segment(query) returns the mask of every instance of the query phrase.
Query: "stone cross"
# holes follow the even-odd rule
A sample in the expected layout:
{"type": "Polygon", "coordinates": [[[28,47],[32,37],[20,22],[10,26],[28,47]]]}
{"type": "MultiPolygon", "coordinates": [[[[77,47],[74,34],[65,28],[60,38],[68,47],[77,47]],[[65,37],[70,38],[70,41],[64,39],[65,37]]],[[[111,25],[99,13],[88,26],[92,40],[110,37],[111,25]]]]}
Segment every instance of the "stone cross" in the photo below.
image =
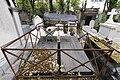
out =
{"type": "Polygon", "coordinates": [[[113,20],[113,16],[117,14],[116,9],[112,9],[112,11],[107,13],[109,14],[107,15],[110,15],[108,20],[105,22],[115,22],[113,20]]]}

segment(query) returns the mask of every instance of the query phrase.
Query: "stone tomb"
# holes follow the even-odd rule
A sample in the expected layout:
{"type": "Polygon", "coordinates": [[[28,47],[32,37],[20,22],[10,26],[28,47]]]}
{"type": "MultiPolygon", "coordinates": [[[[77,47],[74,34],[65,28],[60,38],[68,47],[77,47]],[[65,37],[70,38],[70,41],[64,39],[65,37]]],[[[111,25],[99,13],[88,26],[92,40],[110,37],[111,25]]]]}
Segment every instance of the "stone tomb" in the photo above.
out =
{"type": "Polygon", "coordinates": [[[110,11],[109,13],[110,17],[109,18],[105,23],[101,23],[100,26],[99,33],[103,35],[104,38],[107,38],[116,42],[117,39],[117,43],[120,43],[119,41],[120,39],[120,30],[119,25],[120,27],[120,23],[114,22],[113,20],[113,16],[117,14],[116,9],[112,9],[111,13],[110,11]],[[119,40],[118,41],[118,39],[119,39],[119,40]]]}

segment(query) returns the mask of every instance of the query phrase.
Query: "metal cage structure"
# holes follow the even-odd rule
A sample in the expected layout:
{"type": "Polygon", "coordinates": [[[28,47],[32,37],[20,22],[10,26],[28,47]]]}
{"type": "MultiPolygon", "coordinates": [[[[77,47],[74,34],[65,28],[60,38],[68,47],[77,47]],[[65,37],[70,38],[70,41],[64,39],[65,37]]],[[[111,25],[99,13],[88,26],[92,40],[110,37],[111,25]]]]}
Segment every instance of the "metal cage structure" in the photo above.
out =
{"type": "Polygon", "coordinates": [[[99,49],[93,48],[90,42],[89,37],[94,37],[92,38],[96,39],[102,43],[106,45],[108,44],[106,44],[97,38],[88,33],[84,31],[84,34],[79,33],[80,38],[79,39],[80,43],[78,44],[83,44],[81,40],[82,39],[84,39],[86,45],[87,43],[90,47],[90,48],[72,49],[62,49],[58,46],[60,45],[58,41],[58,45],[57,49],[48,49],[44,48],[44,49],[36,47],[39,45],[37,44],[40,38],[38,35],[39,34],[39,30],[35,28],[34,29],[30,31],[18,38],[4,45],[3,45],[1,49],[8,63],[10,68],[14,74],[14,79],[19,80],[69,80],[67,79],[74,80],[102,80],[101,75],[105,75],[106,73],[106,65],[110,59],[110,57],[112,53],[114,50],[113,48],[109,47],[106,49],[99,49]],[[78,60],[74,57],[70,55],[69,56],[69,51],[86,51],[93,52],[91,53],[94,57],[85,62],[84,63],[78,60]],[[79,64],[78,66],[75,66],[67,71],[61,71],[61,54],[64,54],[79,64]],[[82,66],[83,66],[89,70],[90,70],[91,73],[89,74],[85,74],[80,72],[74,72],[74,74],[72,74],[72,71],[82,66]],[[97,60],[98,59],[104,56],[104,55],[108,55],[106,59],[106,60],[103,61],[104,64],[102,65],[101,69],[98,69],[98,65],[97,60]],[[47,55],[41,58],[39,57],[36,59],[39,61],[31,61],[32,58],[31,57],[33,54],[34,53],[38,56],[43,53],[40,52],[44,52],[44,55],[47,55]],[[49,60],[53,61],[55,60],[58,65],[57,71],[52,70],[56,67],[49,67],[51,64],[49,60]],[[85,64],[93,62],[95,63],[94,68],[94,70],[91,69],[85,64]],[[97,52],[100,52],[103,53],[96,56],[97,52]],[[35,31],[37,32],[36,35],[31,32],[35,31]],[[40,69],[40,71],[35,71],[38,69],[40,69]],[[16,63],[17,67],[17,69],[15,65],[16,63]],[[48,52],[46,52],[44,51],[48,51],[48,52]],[[53,51],[51,52],[49,52],[49,51],[53,51]],[[12,59],[10,58],[11,56],[12,58],[12,59]],[[48,66],[47,68],[45,67],[48,66]],[[41,68],[42,66],[42,70],[41,68]],[[20,42],[21,41],[23,42],[20,42]],[[55,55],[57,56],[54,56],[55,55]],[[16,60],[13,60],[14,59],[16,60]],[[49,63],[49,66],[48,65],[49,63]]]}

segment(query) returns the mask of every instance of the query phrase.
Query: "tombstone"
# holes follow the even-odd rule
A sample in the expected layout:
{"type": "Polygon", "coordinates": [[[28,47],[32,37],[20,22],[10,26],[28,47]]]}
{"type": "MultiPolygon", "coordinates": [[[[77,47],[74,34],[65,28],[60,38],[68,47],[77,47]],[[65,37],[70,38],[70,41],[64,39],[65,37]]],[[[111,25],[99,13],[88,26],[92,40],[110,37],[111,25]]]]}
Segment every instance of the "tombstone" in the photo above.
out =
{"type": "Polygon", "coordinates": [[[43,23],[43,19],[41,18],[37,15],[38,16],[34,16],[33,23],[35,27],[40,27],[44,25],[43,23]]]}
{"type": "Polygon", "coordinates": [[[20,11],[20,15],[21,23],[24,24],[28,24],[29,16],[28,18],[28,14],[25,10],[21,10],[23,11],[20,11]]]}
{"type": "Polygon", "coordinates": [[[93,20],[91,20],[89,26],[85,25],[87,26],[81,26],[84,28],[82,29],[92,34],[96,34],[97,32],[98,31],[93,28],[95,24],[95,21],[93,20]]]}
{"type": "Polygon", "coordinates": [[[42,36],[46,36],[46,33],[43,27],[44,26],[43,19],[38,16],[39,15],[35,16],[35,14],[33,20],[33,25],[34,27],[38,27],[38,31],[40,28],[40,34],[38,35],[42,36]]]}
{"type": "Polygon", "coordinates": [[[89,25],[91,28],[92,30],[95,24],[95,21],[93,20],[91,20],[89,25]]]}

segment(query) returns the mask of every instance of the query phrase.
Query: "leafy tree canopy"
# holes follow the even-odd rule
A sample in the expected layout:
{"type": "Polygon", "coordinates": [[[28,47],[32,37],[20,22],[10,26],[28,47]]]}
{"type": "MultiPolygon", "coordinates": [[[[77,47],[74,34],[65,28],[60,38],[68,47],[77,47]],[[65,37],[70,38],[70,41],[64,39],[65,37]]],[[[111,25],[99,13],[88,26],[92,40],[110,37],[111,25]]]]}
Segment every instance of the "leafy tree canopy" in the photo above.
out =
{"type": "Polygon", "coordinates": [[[118,0],[107,0],[107,3],[109,3],[108,10],[108,11],[112,11],[110,10],[114,8],[118,6],[117,5],[118,0]]]}
{"type": "Polygon", "coordinates": [[[73,7],[74,10],[79,9],[80,0],[72,0],[70,1],[71,7],[73,7]]]}
{"type": "MultiPolygon", "coordinates": [[[[50,11],[50,6],[51,8],[50,3],[51,0],[16,0],[18,8],[22,10],[25,9],[30,12],[32,12],[30,13],[34,12],[34,14],[42,14],[42,12],[46,11],[50,11]]],[[[66,12],[68,7],[70,10],[72,6],[73,10],[75,10],[79,8],[80,0],[52,0],[53,11],[56,12],[57,11],[61,11],[61,8],[65,10],[62,11],[66,12]]]]}

